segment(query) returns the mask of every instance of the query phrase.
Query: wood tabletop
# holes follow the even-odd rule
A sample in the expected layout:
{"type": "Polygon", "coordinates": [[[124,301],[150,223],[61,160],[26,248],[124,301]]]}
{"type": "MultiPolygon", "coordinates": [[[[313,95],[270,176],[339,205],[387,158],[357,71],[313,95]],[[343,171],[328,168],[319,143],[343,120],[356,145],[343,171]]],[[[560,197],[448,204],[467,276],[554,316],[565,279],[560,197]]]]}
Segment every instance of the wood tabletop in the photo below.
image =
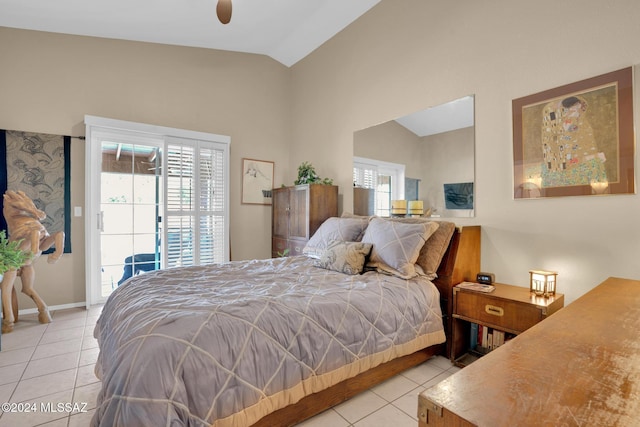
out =
{"type": "MultiPolygon", "coordinates": [[[[531,293],[529,287],[524,287],[498,283],[494,283],[495,290],[485,294],[498,298],[526,303],[530,303],[537,306],[544,307],[551,305],[552,303],[561,298],[562,294],[552,295],[546,298],[542,296],[537,296],[531,293]]],[[[456,291],[476,292],[478,291],[473,291],[462,288],[457,288],[456,291]]]]}
{"type": "Polygon", "coordinates": [[[420,395],[420,405],[427,401],[431,407],[444,408],[444,414],[456,423],[447,422],[430,410],[428,414],[428,425],[529,426],[637,426],[640,419],[640,281],[617,278],[609,278],[574,302],[497,349],[420,395]]]}

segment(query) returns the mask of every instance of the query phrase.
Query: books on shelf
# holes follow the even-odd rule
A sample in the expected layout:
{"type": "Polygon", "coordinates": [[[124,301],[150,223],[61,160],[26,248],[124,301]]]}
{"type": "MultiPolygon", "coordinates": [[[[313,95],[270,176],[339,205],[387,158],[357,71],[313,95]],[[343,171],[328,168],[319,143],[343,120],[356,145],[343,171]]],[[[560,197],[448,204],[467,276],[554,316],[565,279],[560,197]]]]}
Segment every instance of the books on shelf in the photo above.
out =
{"type": "Polygon", "coordinates": [[[483,284],[474,282],[465,282],[458,283],[457,287],[465,289],[487,293],[491,292],[495,290],[495,286],[487,284],[483,284]]]}
{"type": "Polygon", "coordinates": [[[478,329],[479,325],[476,323],[471,323],[470,340],[470,347],[472,350],[477,348],[478,343],[478,329]]]}
{"type": "Polygon", "coordinates": [[[470,325],[470,348],[480,353],[485,354],[499,347],[516,335],[509,333],[472,322],[470,325]]]}

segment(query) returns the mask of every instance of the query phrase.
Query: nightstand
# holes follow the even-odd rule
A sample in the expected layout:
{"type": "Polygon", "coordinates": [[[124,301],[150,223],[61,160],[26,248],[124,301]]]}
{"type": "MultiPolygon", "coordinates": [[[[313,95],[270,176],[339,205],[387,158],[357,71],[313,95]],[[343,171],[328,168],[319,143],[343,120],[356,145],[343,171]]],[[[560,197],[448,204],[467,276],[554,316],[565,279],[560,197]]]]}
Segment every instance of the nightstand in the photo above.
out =
{"type": "Polygon", "coordinates": [[[454,287],[453,292],[452,336],[451,361],[458,366],[465,366],[474,361],[483,354],[496,348],[503,343],[505,339],[519,334],[564,307],[564,294],[557,294],[546,298],[532,294],[528,287],[521,287],[498,283],[494,284],[495,290],[489,293],[454,287]],[[482,344],[473,349],[475,343],[482,344]],[[482,330],[485,334],[483,343],[482,330]],[[487,341],[487,331],[490,335],[487,341]],[[476,338],[471,338],[477,334],[476,338]]]}

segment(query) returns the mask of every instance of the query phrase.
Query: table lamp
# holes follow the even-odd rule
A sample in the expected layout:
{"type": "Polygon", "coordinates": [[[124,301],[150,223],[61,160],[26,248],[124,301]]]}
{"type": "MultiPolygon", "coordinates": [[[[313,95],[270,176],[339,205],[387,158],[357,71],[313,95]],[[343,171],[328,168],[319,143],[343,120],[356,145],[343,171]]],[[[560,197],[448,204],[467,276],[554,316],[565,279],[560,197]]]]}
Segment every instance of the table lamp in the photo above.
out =
{"type": "Polygon", "coordinates": [[[543,296],[547,298],[552,295],[555,295],[557,280],[557,272],[541,270],[530,270],[530,291],[539,296],[543,296]]]}

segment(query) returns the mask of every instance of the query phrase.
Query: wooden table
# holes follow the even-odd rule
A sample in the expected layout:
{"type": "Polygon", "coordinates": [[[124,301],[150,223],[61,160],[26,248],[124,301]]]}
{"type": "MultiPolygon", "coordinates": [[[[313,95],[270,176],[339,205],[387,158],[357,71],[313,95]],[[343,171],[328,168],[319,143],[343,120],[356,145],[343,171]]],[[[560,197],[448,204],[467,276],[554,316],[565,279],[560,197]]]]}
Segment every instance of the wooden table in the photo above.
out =
{"type": "Polygon", "coordinates": [[[420,426],[635,426],[640,424],[640,281],[617,278],[610,278],[574,302],[497,349],[419,395],[418,413],[420,426]]]}

